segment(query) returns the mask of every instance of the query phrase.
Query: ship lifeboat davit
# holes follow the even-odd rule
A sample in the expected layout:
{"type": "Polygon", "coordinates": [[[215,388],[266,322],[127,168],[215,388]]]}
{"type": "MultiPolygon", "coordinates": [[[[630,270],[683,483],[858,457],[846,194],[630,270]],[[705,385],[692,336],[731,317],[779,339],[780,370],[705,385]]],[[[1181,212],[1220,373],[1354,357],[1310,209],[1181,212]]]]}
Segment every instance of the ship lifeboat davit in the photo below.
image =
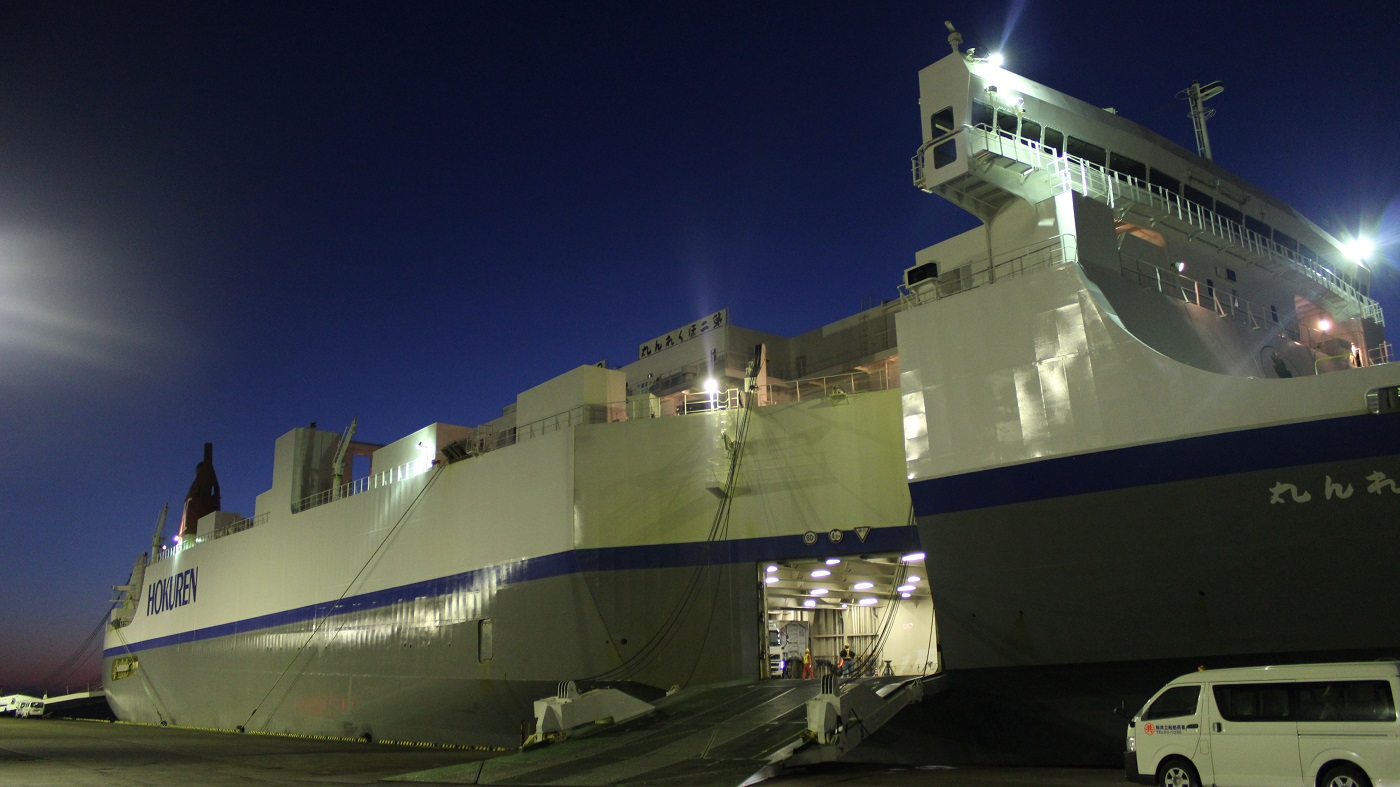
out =
{"type": "Polygon", "coordinates": [[[221,510],[221,503],[219,486],[212,459],[212,443],[205,442],[203,460],[196,465],[195,478],[185,498],[177,539],[177,543],[183,542],[188,538],[192,538],[196,535],[199,520],[208,514],[221,510]]]}

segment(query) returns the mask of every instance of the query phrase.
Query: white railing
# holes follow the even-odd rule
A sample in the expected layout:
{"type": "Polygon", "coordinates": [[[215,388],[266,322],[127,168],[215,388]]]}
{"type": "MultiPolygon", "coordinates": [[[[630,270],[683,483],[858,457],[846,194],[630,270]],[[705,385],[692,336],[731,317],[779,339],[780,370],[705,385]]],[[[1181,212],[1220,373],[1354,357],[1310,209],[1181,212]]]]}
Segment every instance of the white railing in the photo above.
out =
{"type": "Polygon", "coordinates": [[[835,375],[769,384],[764,389],[767,404],[782,404],[814,399],[837,398],[852,394],[888,390],[891,386],[891,376],[884,367],[871,371],[856,371],[835,375]]]}
{"type": "Polygon", "coordinates": [[[199,533],[194,537],[157,550],[150,559],[150,563],[157,562],[182,552],[196,544],[219,539],[251,528],[266,523],[269,514],[265,512],[258,515],[237,520],[226,525],[214,528],[206,533],[199,533]]]}
{"type": "Polygon", "coordinates": [[[981,149],[1036,169],[1049,172],[1058,182],[1061,190],[1073,190],[1115,208],[1121,200],[1147,205],[1222,240],[1283,265],[1353,302],[1362,316],[1384,326],[1384,315],[1379,303],[1339,276],[1323,261],[1310,259],[1237,223],[1161,187],[1041,145],[1038,141],[982,125],[975,127],[966,127],[920,147],[914,158],[913,170],[916,185],[924,189],[924,159],[929,149],[963,133],[971,150],[975,144],[981,149]]]}
{"type": "Polygon", "coordinates": [[[901,308],[906,309],[927,302],[947,297],[1021,275],[1030,271],[1057,266],[1069,262],[1077,262],[1077,249],[1075,235],[1061,234],[1025,247],[989,257],[980,258],[948,270],[939,270],[943,276],[928,279],[909,285],[901,285],[901,308]]]}
{"type": "Polygon", "coordinates": [[[362,493],[374,489],[382,488],[420,475],[430,470],[434,463],[430,458],[422,457],[387,470],[347,482],[336,487],[303,498],[292,505],[292,513],[299,513],[332,501],[362,493]]]}

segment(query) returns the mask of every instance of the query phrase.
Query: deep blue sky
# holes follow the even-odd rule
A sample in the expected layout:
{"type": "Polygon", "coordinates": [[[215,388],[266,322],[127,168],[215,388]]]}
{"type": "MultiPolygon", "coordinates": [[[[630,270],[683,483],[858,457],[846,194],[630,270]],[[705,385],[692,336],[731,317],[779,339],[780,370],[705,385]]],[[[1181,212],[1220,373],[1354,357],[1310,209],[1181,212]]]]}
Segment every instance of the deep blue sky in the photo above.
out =
{"type": "MultiPolygon", "coordinates": [[[[254,495],[269,487],[273,439],[310,420],[334,430],[359,417],[361,439],[388,442],[435,420],[472,425],[491,419],[522,390],[583,363],[632,360],[637,344],[722,306],[741,324],[790,336],[858,311],[864,298],[890,298],[916,250],[972,225],[958,210],[911,187],[908,162],[920,140],[916,70],[948,53],[942,21],[951,18],[974,46],[1006,49],[1009,68],[1140,122],[1192,149],[1192,127],[1177,93],[1194,79],[1227,83],[1210,128],[1217,162],[1274,192],[1326,227],[1400,229],[1400,103],[1393,98],[1400,13],[1393,2],[1342,3],[1307,11],[1260,3],[934,2],[78,3],[0,1],[0,519],[0,688],[36,682],[71,653],[103,616],[111,584],[123,582],[165,502],[178,510],[205,441],[212,441],[226,509],[252,513],[254,495]]],[[[1400,321],[1398,277],[1385,271],[1376,290],[1400,321]]],[[[68,682],[97,677],[91,659],[68,682]]]]}

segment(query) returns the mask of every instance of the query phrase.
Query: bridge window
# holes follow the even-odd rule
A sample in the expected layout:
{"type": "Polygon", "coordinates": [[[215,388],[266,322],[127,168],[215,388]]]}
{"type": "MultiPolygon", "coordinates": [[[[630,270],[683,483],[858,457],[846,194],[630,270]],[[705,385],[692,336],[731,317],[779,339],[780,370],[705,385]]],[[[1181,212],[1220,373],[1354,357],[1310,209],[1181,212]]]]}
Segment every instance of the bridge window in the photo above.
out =
{"type": "Polygon", "coordinates": [[[1003,111],[998,111],[997,116],[997,128],[1004,133],[1011,135],[1017,135],[1019,123],[1019,116],[1014,113],[1003,111]]]}
{"type": "Polygon", "coordinates": [[[971,108],[972,112],[971,125],[975,127],[991,127],[993,123],[993,109],[988,105],[979,101],[974,101],[971,108]]]}
{"type": "Polygon", "coordinates": [[[1214,200],[1210,195],[1187,184],[1184,187],[1183,196],[1186,200],[1207,210],[1214,210],[1214,200]]]}
{"type": "Polygon", "coordinates": [[[1124,175],[1143,181],[1147,180],[1147,169],[1146,165],[1121,154],[1115,152],[1109,154],[1109,168],[1115,172],[1124,175]]]}
{"type": "MultiPolygon", "coordinates": [[[[947,135],[954,130],[954,119],[953,108],[949,106],[931,116],[931,132],[935,140],[947,135]]],[[[937,144],[933,149],[933,165],[935,169],[943,167],[955,161],[957,156],[956,139],[948,139],[947,141],[937,144]]]]}
{"type": "Polygon", "coordinates": [[[952,107],[948,106],[931,116],[931,127],[932,139],[937,139],[954,130],[954,116],[952,107]]]}
{"type": "Polygon", "coordinates": [[[1244,223],[1243,212],[1226,204],[1222,201],[1217,201],[1215,208],[1217,214],[1239,226],[1243,226],[1244,223]]]}
{"type": "Polygon", "coordinates": [[[1269,240],[1272,236],[1272,227],[1262,221],[1250,216],[1245,216],[1245,227],[1269,240]]]}
{"type": "Polygon", "coordinates": [[[1066,151],[1069,155],[1077,157],[1101,167],[1106,167],[1106,149],[1071,136],[1069,136],[1066,151]]]}
{"type": "Polygon", "coordinates": [[[1041,136],[1041,125],[1035,121],[1023,118],[1021,126],[1020,136],[1026,139],[1038,142],[1041,136]]]}
{"type": "Polygon", "coordinates": [[[1173,177],[1153,167],[1149,172],[1148,180],[1151,184],[1156,186],[1168,193],[1177,194],[1180,192],[1180,181],[1173,177]]]}
{"type": "Polygon", "coordinates": [[[1053,153],[1058,154],[1064,150],[1064,137],[1063,133],[1055,129],[1046,127],[1043,132],[1043,146],[1053,153]]]}
{"type": "Polygon", "coordinates": [[[1299,247],[1298,241],[1294,238],[1276,229],[1274,230],[1273,237],[1274,241],[1280,245],[1292,251],[1297,252],[1299,247]]]}

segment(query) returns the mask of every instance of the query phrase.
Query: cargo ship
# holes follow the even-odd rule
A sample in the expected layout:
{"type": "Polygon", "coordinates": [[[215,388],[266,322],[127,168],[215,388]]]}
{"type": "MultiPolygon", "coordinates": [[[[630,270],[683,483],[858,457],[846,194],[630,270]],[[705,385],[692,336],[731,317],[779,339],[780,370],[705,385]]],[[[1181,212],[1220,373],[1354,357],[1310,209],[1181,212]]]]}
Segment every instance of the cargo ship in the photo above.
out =
{"type": "Polygon", "coordinates": [[[158,536],[119,590],[103,652],[108,699],[120,719],[210,727],[507,747],[518,744],[532,704],[569,680],[651,698],[678,686],[797,677],[802,655],[782,647],[800,641],[818,672],[837,669],[847,645],[859,654],[854,671],[913,676],[946,670],[950,688],[923,703],[916,721],[929,757],[946,761],[1116,762],[1122,729],[1112,703],[1139,701],[1186,665],[1400,655],[1400,601],[1386,592],[1400,503],[1400,386],[1366,260],[1288,206],[1213,163],[1120,116],[1030,81],[963,46],[953,31],[950,53],[919,73],[922,138],[912,161],[913,185],[967,209],[982,225],[925,249],[888,272],[897,297],[792,338],[734,325],[723,309],[642,343],[631,363],[583,365],[523,392],[487,425],[432,424],[384,445],[356,441],[354,429],[293,428],[275,443],[271,485],[248,516],[221,510],[210,449],[189,492],[176,544],[158,536]]]}

